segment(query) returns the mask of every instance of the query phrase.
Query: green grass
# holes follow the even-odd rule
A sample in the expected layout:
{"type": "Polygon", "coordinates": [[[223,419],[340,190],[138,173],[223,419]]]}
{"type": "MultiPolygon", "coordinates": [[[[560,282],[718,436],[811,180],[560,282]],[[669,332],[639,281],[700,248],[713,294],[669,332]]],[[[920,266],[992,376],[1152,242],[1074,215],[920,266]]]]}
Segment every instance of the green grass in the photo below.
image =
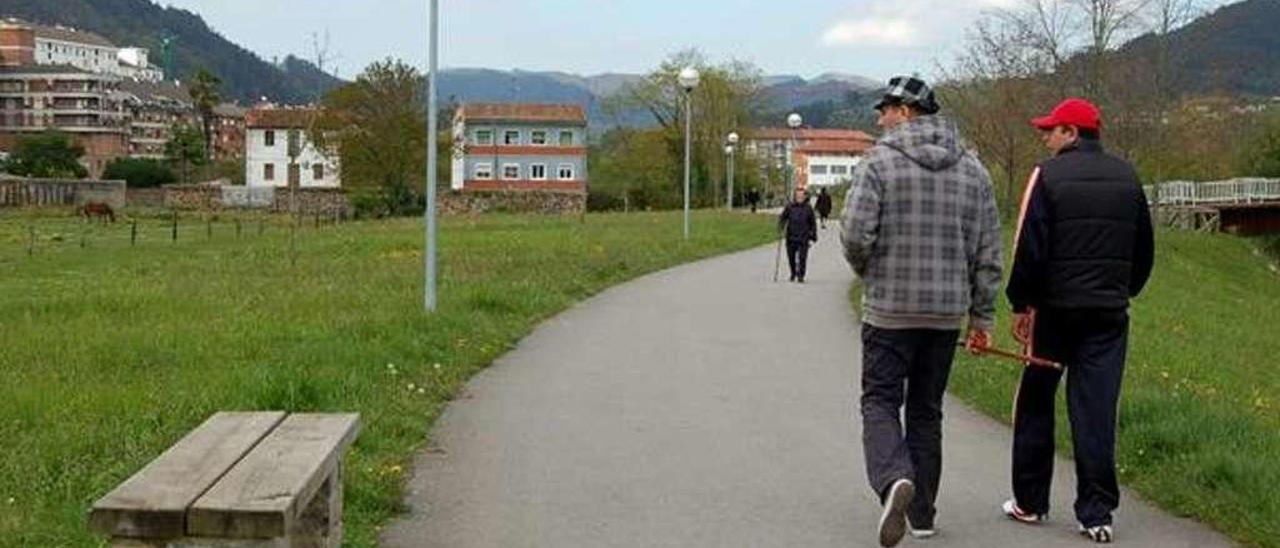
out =
{"type": "Polygon", "coordinates": [[[496,216],[442,221],[440,309],[433,317],[422,313],[422,232],[420,220],[411,219],[309,228],[298,233],[296,265],[291,259],[289,231],[280,219],[270,219],[259,236],[255,219],[237,234],[225,216],[208,238],[205,225],[186,226],[175,244],[161,218],[142,219],[142,240],[131,247],[127,222],[104,228],[41,215],[0,216],[0,506],[0,546],[95,546],[104,543],[85,529],[86,510],[93,502],[217,410],[360,411],[365,428],[347,458],[346,539],[351,546],[374,546],[380,526],[401,509],[401,490],[414,453],[426,443],[429,426],[466,380],[512,346],[542,319],[613,284],[675,264],[768,242],[773,232],[770,217],[699,212],[695,215],[692,241],[681,243],[679,214],[615,214],[562,217],[496,216]],[[27,253],[30,226],[38,228],[34,254],[27,253]]]}
{"type": "MultiPolygon", "coordinates": [[[[1157,234],[1157,264],[1148,288],[1133,304],[1129,353],[1123,386],[1118,435],[1118,469],[1122,482],[1172,513],[1201,520],[1246,545],[1280,548],[1280,411],[1280,278],[1270,270],[1268,258],[1256,248],[1257,242],[1229,236],[1162,231],[1157,234]]],[[[951,391],[993,417],[1008,422],[1021,369],[1007,361],[976,358],[961,352],[951,377],[951,391]]],[[[1065,384],[1059,389],[1058,434],[1060,452],[1070,456],[1069,431],[1064,403],[1065,384]]],[[[1009,307],[1002,297],[999,307],[998,345],[1015,349],[1009,330],[1009,307]]],[[[1057,513],[1070,513],[1070,508],[1058,508],[1057,513]]],[[[856,287],[850,295],[857,302],[856,287]]]]}

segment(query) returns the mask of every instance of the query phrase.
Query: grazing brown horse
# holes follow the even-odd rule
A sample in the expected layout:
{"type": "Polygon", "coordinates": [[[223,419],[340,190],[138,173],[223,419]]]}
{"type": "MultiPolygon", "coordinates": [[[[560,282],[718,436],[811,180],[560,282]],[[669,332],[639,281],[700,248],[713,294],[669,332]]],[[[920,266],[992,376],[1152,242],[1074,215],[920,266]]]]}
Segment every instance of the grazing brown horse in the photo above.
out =
{"type": "Polygon", "coordinates": [[[108,219],[113,223],[116,221],[113,209],[107,203],[86,203],[78,209],[78,214],[82,216],[87,220],[91,220],[95,217],[100,218],[104,224],[108,219]]]}

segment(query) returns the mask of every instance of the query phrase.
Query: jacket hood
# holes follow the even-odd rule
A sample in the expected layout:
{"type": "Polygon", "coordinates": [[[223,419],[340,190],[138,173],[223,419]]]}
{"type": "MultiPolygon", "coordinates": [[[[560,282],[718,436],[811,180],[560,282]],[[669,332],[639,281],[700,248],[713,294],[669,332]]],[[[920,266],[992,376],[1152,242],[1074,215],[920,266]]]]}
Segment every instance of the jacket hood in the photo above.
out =
{"type": "Polygon", "coordinates": [[[958,163],[965,153],[958,141],[956,130],[953,125],[941,117],[934,115],[926,115],[914,118],[900,125],[882,138],[880,142],[884,145],[899,151],[919,165],[931,171],[939,171],[947,169],[958,163]]]}

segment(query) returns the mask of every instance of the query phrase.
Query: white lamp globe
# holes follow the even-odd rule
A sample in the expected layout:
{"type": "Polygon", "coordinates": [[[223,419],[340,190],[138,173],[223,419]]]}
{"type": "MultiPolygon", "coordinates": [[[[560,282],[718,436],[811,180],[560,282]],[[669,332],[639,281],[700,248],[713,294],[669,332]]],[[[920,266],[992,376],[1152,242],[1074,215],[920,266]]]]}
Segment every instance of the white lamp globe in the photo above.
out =
{"type": "Polygon", "coordinates": [[[803,121],[802,117],[797,113],[791,113],[787,118],[787,123],[789,127],[794,129],[798,128],[802,125],[803,121]]]}
{"type": "Polygon", "coordinates": [[[731,132],[727,137],[728,144],[735,145],[740,141],[740,136],[735,132],[731,132]]]}
{"type": "Polygon", "coordinates": [[[687,67],[680,71],[678,78],[679,83],[685,90],[691,90],[697,86],[700,80],[700,74],[697,69],[691,67],[687,67]]]}
{"type": "Polygon", "coordinates": [[[726,155],[732,155],[734,151],[734,147],[731,145],[726,145],[724,149],[726,155]]]}

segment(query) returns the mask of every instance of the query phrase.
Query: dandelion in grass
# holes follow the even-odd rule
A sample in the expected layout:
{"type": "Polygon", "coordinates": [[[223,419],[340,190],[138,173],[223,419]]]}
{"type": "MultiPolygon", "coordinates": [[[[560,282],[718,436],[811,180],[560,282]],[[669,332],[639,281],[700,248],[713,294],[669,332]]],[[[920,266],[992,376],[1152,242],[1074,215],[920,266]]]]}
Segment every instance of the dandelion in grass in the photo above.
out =
{"type": "Polygon", "coordinates": [[[437,371],[441,370],[442,367],[440,363],[439,364],[438,362],[433,364],[433,369],[437,370],[437,371]]]}
{"type": "Polygon", "coordinates": [[[413,391],[417,388],[416,384],[414,383],[409,383],[407,386],[408,390],[412,392],[413,391]]]}

